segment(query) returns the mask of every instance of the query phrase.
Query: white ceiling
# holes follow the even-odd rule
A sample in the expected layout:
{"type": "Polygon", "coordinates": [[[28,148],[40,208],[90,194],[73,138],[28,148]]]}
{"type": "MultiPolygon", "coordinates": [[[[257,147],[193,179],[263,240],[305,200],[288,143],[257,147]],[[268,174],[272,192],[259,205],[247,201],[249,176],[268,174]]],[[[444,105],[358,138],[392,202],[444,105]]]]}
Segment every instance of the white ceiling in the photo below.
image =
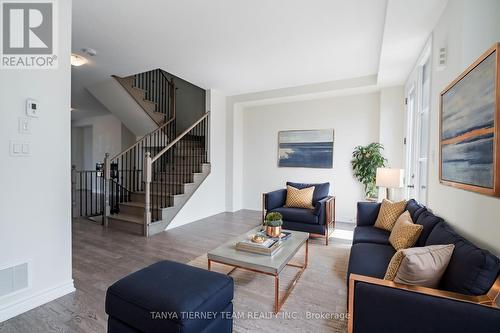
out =
{"type": "MultiPolygon", "coordinates": [[[[386,12],[390,13],[391,0],[387,9],[387,0],[193,0],[186,1],[158,0],[125,1],[121,0],[73,0],[73,52],[79,53],[82,48],[95,48],[99,54],[86,65],[73,69],[73,107],[82,110],[100,112],[101,106],[83,89],[114,74],[127,75],[157,68],[161,68],[202,87],[220,90],[227,95],[231,95],[368,76],[378,74],[380,64],[385,63],[380,54],[389,30],[405,29],[405,21],[386,24],[386,12]]],[[[429,6],[414,6],[423,0],[395,0],[400,8],[403,3],[413,4],[412,14],[419,13],[419,33],[428,36],[435,22],[435,13],[426,26],[425,17],[446,0],[424,0],[429,6]]],[[[414,62],[418,54],[406,55],[421,49],[424,42],[416,41],[417,45],[407,52],[398,50],[414,62]]],[[[398,70],[400,77],[407,78],[409,60],[398,70]]],[[[405,34],[389,38],[392,43],[399,38],[406,38],[405,34]]]]}
{"type": "Polygon", "coordinates": [[[378,81],[380,85],[387,86],[400,84],[406,80],[410,72],[413,68],[420,52],[428,38],[431,31],[436,24],[444,9],[448,0],[388,0],[388,2],[378,75],[378,81]]]}

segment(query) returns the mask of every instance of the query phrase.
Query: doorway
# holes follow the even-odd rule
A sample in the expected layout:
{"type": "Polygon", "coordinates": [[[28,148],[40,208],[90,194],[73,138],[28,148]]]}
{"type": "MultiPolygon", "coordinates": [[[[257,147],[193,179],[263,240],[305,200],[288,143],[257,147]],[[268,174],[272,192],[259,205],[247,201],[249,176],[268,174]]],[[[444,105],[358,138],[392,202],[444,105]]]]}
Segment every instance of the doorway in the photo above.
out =
{"type": "Polygon", "coordinates": [[[431,42],[429,41],[424,49],[423,53],[420,57],[416,67],[410,76],[405,88],[406,120],[405,155],[405,196],[407,200],[413,198],[425,205],[427,204],[428,175],[429,153],[430,102],[431,84],[431,42]]]}

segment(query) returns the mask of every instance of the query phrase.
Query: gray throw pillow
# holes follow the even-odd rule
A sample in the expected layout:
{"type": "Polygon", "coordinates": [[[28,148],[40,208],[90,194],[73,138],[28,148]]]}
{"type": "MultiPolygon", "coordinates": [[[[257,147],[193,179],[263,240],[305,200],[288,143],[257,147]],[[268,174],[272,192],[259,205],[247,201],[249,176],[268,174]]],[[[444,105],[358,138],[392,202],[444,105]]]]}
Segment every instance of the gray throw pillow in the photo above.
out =
{"type": "Polygon", "coordinates": [[[453,244],[447,245],[433,245],[425,247],[418,247],[399,250],[393,257],[386,273],[385,279],[400,283],[411,285],[415,285],[433,288],[437,288],[440,280],[444,273],[452,256],[454,248],[453,244]]]}

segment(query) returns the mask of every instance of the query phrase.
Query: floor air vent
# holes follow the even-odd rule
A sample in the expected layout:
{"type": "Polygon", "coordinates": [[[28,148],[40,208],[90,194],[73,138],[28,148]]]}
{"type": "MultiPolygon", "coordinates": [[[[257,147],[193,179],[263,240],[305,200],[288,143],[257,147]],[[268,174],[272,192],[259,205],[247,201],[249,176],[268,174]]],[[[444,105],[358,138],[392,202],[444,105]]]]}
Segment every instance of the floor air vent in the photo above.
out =
{"type": "Polygon", "coordinates": [[[0,270],[0,297],[5,296],[20,290],[28,287],[28,263],[23,263],[18,265],[6,268],[0,270]]]}

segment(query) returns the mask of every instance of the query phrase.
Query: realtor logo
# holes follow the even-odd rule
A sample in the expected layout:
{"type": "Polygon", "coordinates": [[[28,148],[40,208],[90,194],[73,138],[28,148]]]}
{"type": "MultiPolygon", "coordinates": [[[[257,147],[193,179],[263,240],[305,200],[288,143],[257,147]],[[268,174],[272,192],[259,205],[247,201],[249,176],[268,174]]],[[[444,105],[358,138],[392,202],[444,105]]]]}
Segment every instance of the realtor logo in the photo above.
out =
{"type": "Polygon", "coordinates": [[[55,48],[54,5],[53,0],[38,1],[34,0],[27,2],[8,0],[0,0],[1,6],[1,16],[2,20],[1,29],[1,57],[0,68],[30,69],[39,68],[57,68],[57,57],[54,53],[55,48]]]}

